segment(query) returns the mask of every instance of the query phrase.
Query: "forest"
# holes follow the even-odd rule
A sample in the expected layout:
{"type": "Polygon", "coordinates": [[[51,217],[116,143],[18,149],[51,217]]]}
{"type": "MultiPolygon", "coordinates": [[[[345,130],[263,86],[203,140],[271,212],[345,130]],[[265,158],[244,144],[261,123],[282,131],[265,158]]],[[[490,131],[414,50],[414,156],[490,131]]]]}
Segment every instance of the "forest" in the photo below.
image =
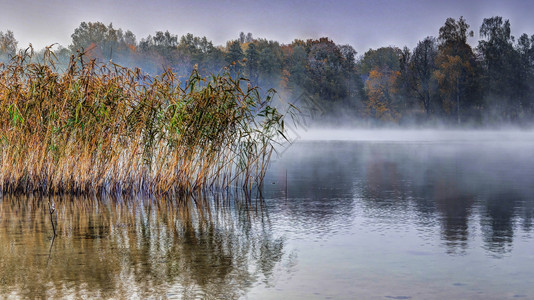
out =
{"type": "MultiPolygon", "coordinates": [[[[311,115],[321,124],[396,125],[405,125],[494,126],[504,124],[526,126],[531,124],[534,116],[534,35],[522,34],[518,39],[512,35],[510,21],[497,16],[484,19],[478,30],[480,39],[475,47],[471,47],[474,32],[464,18],[448,18],[434,36],[425,37],[412,48],[405,46],[401,48],[392,45],[369,50],[359,55],[351,45],[339,45],[327,37],[306,40],[296,39],[290,44],[255,37],[250,33],[240,33],[237,39],[228,41],[225,45],[215,45],[207,38],[187,34],[179,36],[168,31],[158,31],[139,40],[133,32],[98,22],[83,22],[74,31],[69,46],[53,45],[58,67],[68,68],[70,57],[83,52],[85,59],[139,68],[147,74],[158,75],[170,70],[185,81],[194,71],[206,76],[212,73],[228,72],[248,79],[251,86],[258,86],[265,94],[273,87],[281,98],[293,102],[304,114],[311,115]]],[[[12,31],[0,32],[0,61],[9,61],[19,51],[26,51],[18,43],[12,31]]]]}

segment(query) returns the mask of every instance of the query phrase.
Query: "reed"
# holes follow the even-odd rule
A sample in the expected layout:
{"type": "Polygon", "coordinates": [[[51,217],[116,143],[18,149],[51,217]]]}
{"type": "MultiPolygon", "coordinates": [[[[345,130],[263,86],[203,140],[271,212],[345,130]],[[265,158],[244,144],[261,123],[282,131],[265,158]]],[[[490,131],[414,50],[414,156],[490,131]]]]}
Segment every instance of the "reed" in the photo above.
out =
{"type": "Polygon", "coordinates": [[[29,47],[0,68],[0,179],[3,193],[87,194],[96,192],[117,193],[179,193],[211,188],[224,188],[234,184],[248,188],[261,183],[274,146],[284,137],[284,115],[272,106],[274,91],[268,91],[264,96],[245,79],[232,77],[228,71],[202,78],[196,69],[183,84],[171,70],[154,77],[144,74],[138,69],[125,68],[112,63],[102,64],[85,58],[83,54],[72,56],[68,68],[61,72],[55,67],[56,58],[51,50],[47,49],[42,57],[37,57],[29,47]]]}

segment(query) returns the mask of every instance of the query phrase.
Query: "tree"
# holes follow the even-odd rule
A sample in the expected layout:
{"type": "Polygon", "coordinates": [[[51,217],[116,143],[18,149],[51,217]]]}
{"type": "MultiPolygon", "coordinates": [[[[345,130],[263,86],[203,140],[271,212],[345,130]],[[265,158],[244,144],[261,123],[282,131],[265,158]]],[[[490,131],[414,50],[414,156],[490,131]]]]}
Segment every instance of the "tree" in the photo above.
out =
{"type": "Polygon", "coordinates": [[[343,64],[344,58],[338,46],[332,41],[327,38],[321,38],[318,40],[307,40],[308,56],[307,80],[304,86],[308,93],[315,95],[320,99],[329,104],[325,107],[332,112],[337,109],[345,103],[348,96],[348,93],[343,72],[343,64]]]}
{"type": "Polygon", "coordinates": [[[250,43],[254,41],[253,36],[250,32],[245,35],[245,33],[244,32],[240,32],[239,37],[238,39],[241,44],[248,43],[250,43]]]}
{"type": "Polygon", "coordinates": [[[341,63],[344,76],[346,80],[346,87],[350,98],[359,98],[361,90],[363,89],[363,87],[357,73],[356,62],[356,58],[357,52],[352,46],[348,45],[340,45],[339,49],[343,58],[341,63]]]}
{"type": "Polygon", "coordinates": [[[130,62],[137,46],[135,34],[128,30],[124,33],[122,29],[115,29],[111,23],[107,26],[100,22],[90,23],[82,22],[79,27],[75,29],[74,33],[71,36],[72,42],[69,48],[71,52],[84,51],[89,57],[103,60],[107,60],[111,59],[126,62],[130,62]]]}
{"type": "Polygon", "coordinates": [[[534,34],[529,38],[528,34],[524,34],[519,37],[516,47],[516,50],[519,56],[519,63],[518,67],[515,71],[519,73],[519,97],[523,110],[526,110],[531,116],[534,111],[534,87],[531,82],[534,82],[534,34]]]}
{"type": "Polygon", "coordinates": [[[368,96],[367,106],[367,110],[370,116],[383,121],[398,121],[399,115],[396,108],[395,110],[394,96],[396,92],[395,85],[396,81],[401,72],[388,70],[381,72],[377,67],[369,72],[369,76],[366,82],[366,88],[368,96]]]}
{"type": "Polygon", "coordinates": [[[4,33],[0,31],[0,61],[8,59],[12,56],[16,54],[18,42],[15,38],[13,32],[9,30],[5,33],[4,33]]]}
{"type": "Polygon", "coordinates": [[[399,70],[400,66],[400,62],[401,50],[396,47],[382,47],[375,50],[371,49],[366,52],[360,62],[360,69],[362,74],[369,74],[372,70],[376,69],[381,70],[399,70]]]}
{"type": "Polygon", "coordinates": [[[196,65],[201,72],[207,73],[217,71],[212,68],[209,54],[215,49],[211,41],[208,41],[206,37],[197,37],[190,33],[188,33],[181,37],[177,47],[177,53],[176,57],[177,61],[181,66],[185,73],[190,73],[196,65]]]}
{"type": "Polygon", "coordinates": [[[248,47],[245,53],[246,61],[246,65],[247,75],[248,77],[254,85],[258,84],[259,73],[260,55],[257,49],[255,44],[251,42],[248,46],[248,47]]]}
{"type": "Polygon", "coordinates": [[[519,63],[519,55],[514,48],[513,44],[514,38],[511,34],[510,24],[508,20],[503,21],[501,17],[494,17],[490,18],[485,18],[480,28],[480,36],[485,39],[479,41],[478,51],[482,54],[485,77],[484,78],[488,98],[496,102],[492,103],[502,108],[506,112],[507,118],[517,114],[520,109],[519,93],[521,89],[521,79],[518,70],[521,67],[519,63]]]}
{"type": "Polygon", "coordinates": [[[83,50],[89,55],[94,58],[107,59],[111,59],[113,49],[118,46],[117,34],[111,23],[107,26],[100,22],[82,22],[79,27],[75,29],[74,33],[71,35],[72,43],[69,48],[73,53],[79,50],[83,50]]]}
{"type": "Polygon", "coordinates": [[[155,36],[153,38],[154,46],[158,49],[173,49],[177,47],[178,43],[178,36],[170,33],[169,31],[161,32],[163,31],[157,31],[155,36]]]}
{"type": "Polygon", "coordinates": [[[390,121],[397,121],[400,116],[399,111],[401,96],[400,98],[397,80],[401,75],[401,61],[403,54],[401,50],[395,47],[383,47],[375,50],[371,49],[365,53],[359,64],[361,74],[365,79],[366,105],[368,115],[373,118],[390,121]]]}
{"type": "Polygon", "coordinates": [[[245,42],[248,43],[252,43],[254,39],[252,33],[249,32],[249,34],[248,32],[245,38],[245,42]]]}
{"type": "Polygon", "coordinates": [[[244,57],[244,54],[240,44],[239,41],[235,40],[230,42],[229,43],[227,47],[228,48],[226,56],[226,60],[228,64],[230,64],[241,61],[244,57]]]}
{"type": "Polygon", "coordinates": [[[296,45],[292,45],[292,50],[289,56],[288,63],[289,64],[288,69],[290,75],[288,84],[288,88],[292,90],[293,96],[297,97],[302,92],[300,88],[304,86],[306,82],[307,78],[307,54],[305,48],[302,46],[296,45]]]}
{"type": "Polygon", "coordinates": [[[457,21],[452,18],[448,18],[443,26],[439,29],[438,46],[439,52],[436,59],[436,63],[437,69],[434,74],[438,81],[443,103],[442,107],[444,112],[449,115],[455,114],[457,123],[461,123],[461,117],[460,113],[462,109],[466,109],[476,104],[478,84],[477,77],[477,65],[475,57],[471,47],[467,43],[468,36],[473,36],[473,32],[469,31],[469,26],[462,17],[457,21]]]}
{"type": "Polygon", "coordinates": [[[410,62],[412,55],[411,51],[408,47],[404,47],[401,51],[399,57],[399,71],[400,73],[396,81],[397,96],[402,104],[401,110],[408,110],[413,104],[413,93],[411,89],[413,84],[412,72],[411,69],[410,62]]]}
{"type": "Polygon", "coordinates": [[[136,37],[130,30],[127,30],[124,34],[122,41],[124,42],[124,44],[131,48],[133,46],[134,48],[137,44],[136,37]]]}
{"type": "Polygon", "coordinates": [[[264,87],[271,86],[278,86],[282,70],[282,62],[280,50],[278,44],[274,45],[269,45],[263,48],[259,54],[259,84],[264,87]]]}
{"type": "Polygon", "coordinates": [[[430,116],[432,109],[432,102],[434,101],[433,97],[436,83],[433,75],[436,70],[436,58],[438,54],[436,39],[432,37],[428,37],[419,42],[414,50],[409,63],[409,70],[411,73],[411,86],[416,96],[419,100],[427,116],[430,116]]]}
{"type": "Polygon", "coordinates": [[[455,112],[457,119],[457,124],[461,123],[460,112],[460,102],[462,90],[461,89],[463,77],[462,75],[465,69],[469,67],[458,55],[454,56],[447,55],[445,56],[441,56],[439,60],[439,69],[434,72],[434,75],[438,81],[440,88],[441,96],[444,98],[442,107],[446,114],[452,114],[455,112]]]}
{"type": "Polygon", "coordinates": [[[222,48],[214,47],[211,41],[210,41],[205,49],[204,53],[203,64],[209,72],[219,72],[225,65],[225,54],[222,48]]]}
{"type": "Polygon", "coordinates": [[[239,40],[235,40],[227,43],[227,51],[225,57],[227,64],[231,65],[233,70],[237,73],[235,74],[240,74],[242,70],[241,69],[241,64],[244,57],[244,54],[242,49],[239,40]]]}
{"type": "MultiPolygon", "coordinates": [[[[177,71],[181,71],[183,73],[187,72],[188,68],[183,66],[184,65],[180,58],[178,51],[178,36],[170,33],[169,31],[157,31],[154,36],[150,35],[146,38],[140,40],[139,47],[142,54],[152,65],[153,71],[158,72],[168,68],[173,68],[177,71]]],[[[148,64],[143,62],[144,66],[148,64]]]]}

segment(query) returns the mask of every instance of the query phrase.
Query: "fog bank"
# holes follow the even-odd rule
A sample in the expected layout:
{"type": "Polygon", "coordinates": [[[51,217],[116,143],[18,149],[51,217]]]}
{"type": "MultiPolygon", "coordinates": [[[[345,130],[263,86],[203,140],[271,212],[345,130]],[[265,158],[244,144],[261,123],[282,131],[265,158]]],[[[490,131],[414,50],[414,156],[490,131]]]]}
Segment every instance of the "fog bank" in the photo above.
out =
{"type": "Polygon", "coordinates": [[[298,131],[296,139],[308,141],[316,140],[335,141],[365,141],[388,142],[443,142],[447,141],[456,142],[471,142],[475,141],[486,142],[523,142],[534,143],[534,130],[507,129],[499,130],[474,130],[440,129],[312,129],[298,131]]]}

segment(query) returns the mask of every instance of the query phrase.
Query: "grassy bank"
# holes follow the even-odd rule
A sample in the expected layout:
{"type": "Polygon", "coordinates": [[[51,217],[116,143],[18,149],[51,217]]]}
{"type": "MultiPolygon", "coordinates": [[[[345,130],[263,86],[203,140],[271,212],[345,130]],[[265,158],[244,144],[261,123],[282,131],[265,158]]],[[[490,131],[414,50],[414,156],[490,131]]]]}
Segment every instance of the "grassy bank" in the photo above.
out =
{"type": "Polygon", "coordinates": [[[128,192],[142,192],[159,193],[185,192],[214,187],[222,188],[235,184],[247,187],[261,183],[274,145],[284,132],[284,116],[271,106],[272,91],[262,97],[258,89],[250,86],[246,80],[233,78],[228,72],[203,78],[196,70],[183,84],[170,70],[157,77],[147,76],[137,69],[133,70],[113,64],[99,64],[80,55],[72,57],[69,67],[61,72],[56,69],[54,53],[47,50],[43,57],[35,57],[30,48],[6,64],[0,65],[0,177],[3,193],[24,193],[39,192],[49,194],[66,193],[81,194],[97,192],[123,193],[128,192]]]}

